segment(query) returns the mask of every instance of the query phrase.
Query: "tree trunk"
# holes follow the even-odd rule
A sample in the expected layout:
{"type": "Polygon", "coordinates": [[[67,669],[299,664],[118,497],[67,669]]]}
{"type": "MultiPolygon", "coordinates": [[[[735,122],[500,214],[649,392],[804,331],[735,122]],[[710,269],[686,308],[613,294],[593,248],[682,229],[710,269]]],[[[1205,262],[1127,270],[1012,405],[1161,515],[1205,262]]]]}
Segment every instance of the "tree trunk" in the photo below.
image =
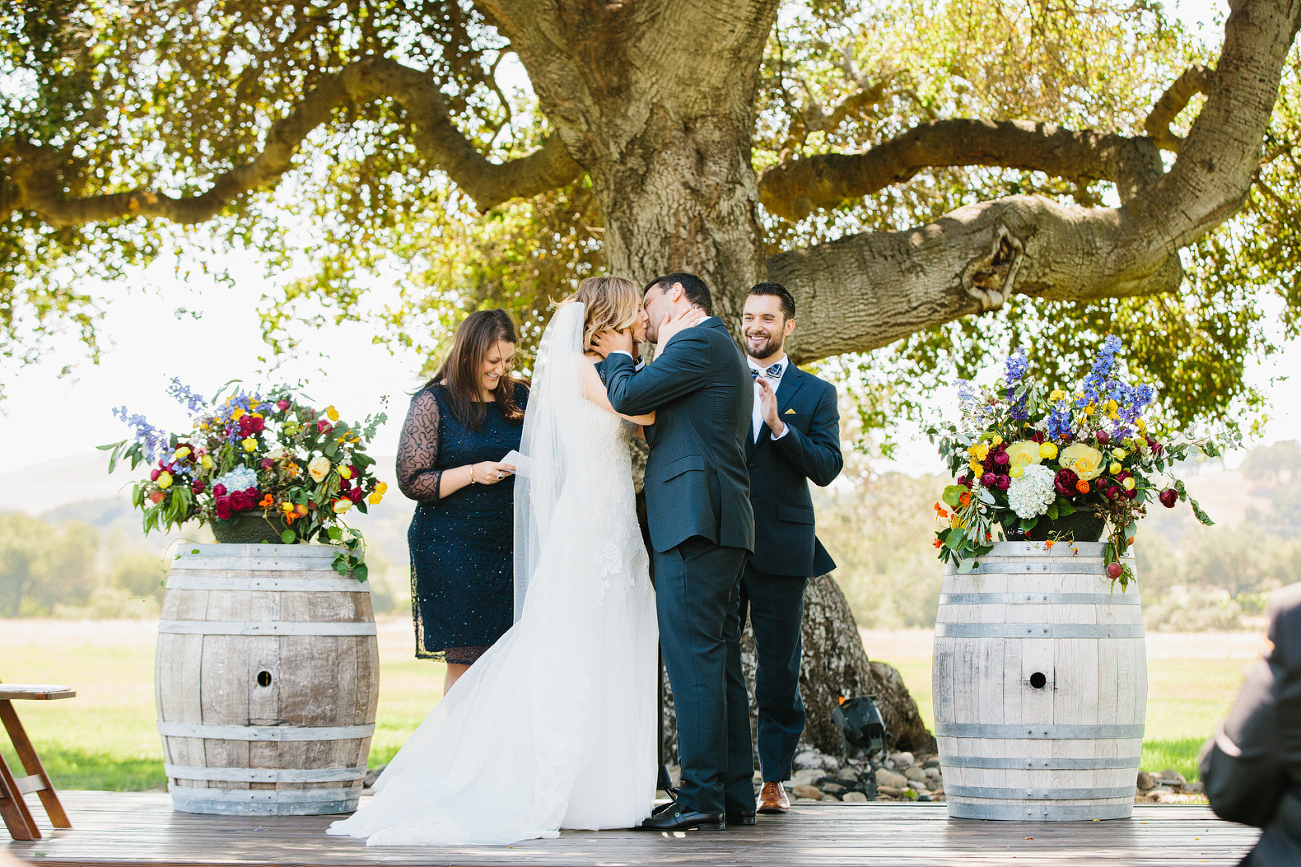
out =
{"type": "MultiPolygon", "coordinates": [[[[826,755],[843,756],[850,750],[831,717],[840,696],[873,695],[889,730],[889,748],[923,753],[936,751],[936,739],[925,727],[916,704],[896,668],[880,661],[868,661],[851,611],[840,588],[829,574],[808,581],[802,630],[803,654],[800,688],[806,711],[806,726],[800,742],[801,748],[811,747],[826,755]]],[[[663,693],[663,750],[667,762],[676,762],[676,730],[671,691],[665,679],[663,693]]],[[[755,651],[752,631],[748,623],[742,638],[742,663],[747,683],[753,688],[755,669],[755,651]]],[[[757,726],[757,709],[751,688],[751,731],[757,726]]]]}

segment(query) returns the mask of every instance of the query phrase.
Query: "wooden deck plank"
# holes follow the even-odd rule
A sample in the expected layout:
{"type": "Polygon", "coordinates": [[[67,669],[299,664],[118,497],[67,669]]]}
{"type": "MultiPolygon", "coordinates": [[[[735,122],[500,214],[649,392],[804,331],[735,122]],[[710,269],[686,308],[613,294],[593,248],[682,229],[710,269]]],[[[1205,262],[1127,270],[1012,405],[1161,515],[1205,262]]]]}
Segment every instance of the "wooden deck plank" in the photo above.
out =
{"type": "Polygon", "coordinates": [[[324,830],[335,817],[258,817],[204,816],[173,812],[166,793],[66,792],[64,801],[79,830],[51,832],[43,841],[0,841],[0,850],[28,861],[53,867],[273,867],[354,867],[358,865],[593,865],[644,864],[685,865],[837,865],[869,863],[899,865],[1072,865],[1235,865],[1254,843],[1259,831],[1219,821],[1205,807],[1137,806],[1134,820],[1073,823],[987,822],[949,819],[942,804],[799,805],[786,817],[761,817],[759,825],[719,832],[655,835],[629,831],[565,832],[558,840],[528,841],[513,847],[367,847],[359,841],[325,836],[324,830]]]}

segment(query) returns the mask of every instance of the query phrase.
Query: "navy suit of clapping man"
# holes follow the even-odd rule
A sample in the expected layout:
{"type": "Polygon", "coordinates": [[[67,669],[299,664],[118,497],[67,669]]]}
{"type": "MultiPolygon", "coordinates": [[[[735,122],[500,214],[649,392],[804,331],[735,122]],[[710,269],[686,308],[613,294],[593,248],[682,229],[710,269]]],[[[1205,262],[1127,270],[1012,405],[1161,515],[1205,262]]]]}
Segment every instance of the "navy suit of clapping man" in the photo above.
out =
{"type": "Polygon", "coordinates": [[[785,813],[790,806],[783,782],[790,779],[794,754],[806,720],[799,689],[803,600],[807,578],[829,573],[836,565],[815,536],[814,514],[808,481],[826,487],[843,468],[836,387],[792,365],[782,347],[794,328],[795,304],[789,292],[778,283],[764,282],[751,288],[744,307],[742,334],[754,384],[755,396],[747,455],[756,532],[755,552],[745,568],[741,591],[739,623],[743,626],[748,612],[753,627],[757,659],[755,694],[758,711],[758,750],[763,782],[758,813],[785,813]]]}
{"type": "Polygon", "coordinates": [[[740,664],[739,584],[746,559],[754,548],[754,520],[749,495],[745,448],[751,425],[753,386],[746,361],[722,321],[713,316],[709,288],[695,274],[675,273],[653,280],[645,292],[643,310],[650,342],[658,344],[654,363],[636,370],[631,334],[606,331],[598,339],[609,399],[615,410],[628,416],[656,411],[656,423],[645,430],[650,450],[645,476],[645,491],[652,547],[661,645],[677,716],[681,784],[676,801],[642,822],[645,831],[722,830],[728,824],[754,824],[755,802],[748,698],[740,664]]]}

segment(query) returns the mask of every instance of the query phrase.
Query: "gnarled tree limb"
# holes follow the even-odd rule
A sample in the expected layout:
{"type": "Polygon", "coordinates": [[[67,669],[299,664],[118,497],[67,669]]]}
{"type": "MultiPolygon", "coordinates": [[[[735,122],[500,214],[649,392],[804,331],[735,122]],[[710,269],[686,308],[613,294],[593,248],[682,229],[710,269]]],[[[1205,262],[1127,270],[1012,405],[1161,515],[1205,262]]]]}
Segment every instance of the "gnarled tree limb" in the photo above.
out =
{"type": "Polygon", "coordinates": [[[907,180],[923,169],[956,166],[988,166],[1034,170],[1076,182],[1103,180],[1116,182],[1123,202],[1160,175],[1161,167],[1156,149],[1145,139],[1086,131],[1074,131],[1053,125],[1018,121],[995,122],[972,119],[950,119],[924,123],[891,140],[859,154],[825,154],[782,163],[765,170],[759,179],[761,200],[768,210],[789,220],[798,220],[817,208],[833,207],[848,199],[862,197],[907,180]]]}
{"type": "Polygon", "coordinates": [[[1168,174],[1160,175],[1119,208],[1071,208],[1037,196],[1015,196],[960,208],[929,225],[903,232],[862,234],[768,258],[769,278],[786,284],[796,297],[800,323],[789,351],[796,360],[810,360],[848,351],[869,351],[926,328],[998,306],[1013,293],[1053,299],[1085,301],[1174,291],[1183,278],[1177,251],[1203,236],[1238,210],[1259,166],[1261,145],[1277,95],[1281,70],[1301,20],[1299,0],[1237,0],[1226,24],[1224,47],[1204,105],[1168,174]]]}
{"type": "Polygon", "coordinates": [[[184,225],[207,221],[243,194],[275,184],[289,168],[302,142],[313,129],[329,121],[335,108],[387,97],[401,104],[414,127],[413,138],[419,151],[471,197],[482,211],[515,197],[529,197],[565,184],[579,176],[582,170],[555,135],[529,156],[499,164],[488,161],[456,127],[435,82],[426,74],[382,57],[358,61],[322,78],[294,109],[271,126],[260,154],[217,177],[207,191],[193,196],[178,196],[142,189],[112,194],[78,197],[65,195],[72,169],[57,151],[17,141],[0,142],[0,218],[19,208],[31,209],[52,226],[66,226],[138,215],[159,216],[184,225]]]}
{"type": "Polygon", "coordinates": [[[1172,84],[1157,102],[1143,124],[1145,131],[1160,149],[1177,152],[1183,142],[1183,138],[1174,134],[1170,129],[1170,125],[1189,103],[1194,95],[1207,93],[1214,73],[1208,67],[1198,64],[1190,67],[1172,84]]]}

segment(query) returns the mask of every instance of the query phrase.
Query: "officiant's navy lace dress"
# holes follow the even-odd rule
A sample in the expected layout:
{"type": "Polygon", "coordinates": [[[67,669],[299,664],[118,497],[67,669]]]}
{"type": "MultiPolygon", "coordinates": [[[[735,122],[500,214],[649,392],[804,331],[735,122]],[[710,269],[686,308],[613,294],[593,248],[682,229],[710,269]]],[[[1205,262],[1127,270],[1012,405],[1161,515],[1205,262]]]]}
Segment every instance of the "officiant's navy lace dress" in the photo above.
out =
{"type": "MultiPolygon", "coordinates": [[[[508,420],[494,401],[486,403],[486,417],[478,432],[452,415],[444,386],[438,383],[415,394],[400,437],[396,468],[399,487],[406,496],[419,501],[408,534],[411,563],[411,586],[417,657],[439,659],[468,666],[509,629],[513,620],[513,476],[492,485],[469,485],[440,500],[438,491],[442,470],[483,461],[499,461],[520,443],[523,422],[508,420]]],[[[529,392],[522,383],[505,381],[498,387],[515,387],[517,404],[524,409],[529,392]]]]}

